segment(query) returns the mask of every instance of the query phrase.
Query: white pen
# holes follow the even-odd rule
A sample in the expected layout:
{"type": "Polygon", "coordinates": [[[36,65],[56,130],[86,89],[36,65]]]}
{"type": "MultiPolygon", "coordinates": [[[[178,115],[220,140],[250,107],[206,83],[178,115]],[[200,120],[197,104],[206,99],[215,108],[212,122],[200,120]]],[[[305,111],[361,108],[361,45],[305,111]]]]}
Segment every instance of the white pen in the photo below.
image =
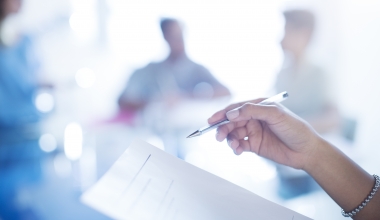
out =
{"type": "MultiPolygon", "coordinates": [[[[187,138],[190,138],[200,136],[222,125],[226,124],[230,122],[228,119],[226,119],[224,120],[211,125],[201,128],[198,130],[189,135],[187,138]]],[[[283,101],[288,97],[288,93],[285,91],[262,101],[259,103],[257,104],[264,105],[268,105],[276,102],[278,103],[283,101]]]]}

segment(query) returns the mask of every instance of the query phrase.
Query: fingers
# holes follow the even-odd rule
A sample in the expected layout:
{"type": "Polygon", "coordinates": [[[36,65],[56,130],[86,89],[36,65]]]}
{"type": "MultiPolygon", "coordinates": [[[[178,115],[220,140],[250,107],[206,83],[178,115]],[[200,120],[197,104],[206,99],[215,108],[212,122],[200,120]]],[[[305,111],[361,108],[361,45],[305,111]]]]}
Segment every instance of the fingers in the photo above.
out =
{"type": "Polygon", "coordinates": [[[247,121],[238,121],[240,122],[229,123],[222,126],[218,127],[217,131],[216,136],[217,141],[221,142],[222,141],[227,137],[227,135],[235,129],[241,127],[245,126],[247,123],[247,121]]]}
{"type": "Polygon", "coordinates": [[[256,120],[250,120],[245,126],[236,128],[228,134],[227,138],[228,142],[228,145],[232,148],[234,152],[239,154],[243,152],[244,151],[251,151],[255,153],[258,153],[262,139],[262,126],[260,122],[256,120]],[[247,138],[249,139],[244,139],[247,138]]]}
{"type": "Polygon", "coordinates": [[[243,140],[245,139],[239,141],[239,145],[234,152],[235,152],[236,155],[240,155],[241,154],[245,151],[250,151],[250,144],[248,140],[243,140]]]}
{"type": "Polygon", "coordinates": [[[238,140],[243,139],[248,136],[248,131],[246,126],[242,127],[239,127],[235,129],[231,132],[229,133],[228,138],[234,138],[238,140]]]}
{"type": "Polygon", "coordinates": [[[211,124],[213,124],[226,118],[226,113],[231,110],[239,107],[249,102],[250,103],[258,103],[265,99],[263,98],[259,98],[261,99],[258,99],[247,101],[237,103],[230,105],[224,109],[219,111],[215,113],[208,119],[208,123],[211,124]]]}
{"type": "Polygon", "coordinates": [[[208,121],[210,125],[226,118],[230,120],[230,123],[220,126],[217,131],[216,138],[220,142],[227,138],[228,144],[238,156],[245,151],[251,151],[258,154],[259,152],[262,139],[262,121],[266,122],[267,124],[272,125],[282,122],[286,119],[286,109],[277,104],[269,105],[262,105],[254,104],[260,102],[265,99],[257,99],[250,102],[242,102],[231,105],[222,110],[215,113],[208,121]],[[248,141],[245,137],[249,137],[248,141]]]}
{"type": "Polygon", "coordinates": [[[245,151],[250,151],[250,144],[248,140],[243,140],[245,139],[238,140],[232,139],[227,142],[236,155],[240,155],[241,154],[245,151]]]}
{"type": "Polygon", "coordinates": [[[228,134],[227,139],[228,144],[233,150],[236,154],[238,148],[239,149],[242,148],[241,143],[239,142],[244,141],[244,138],[246,138],[248,134],[247,128],[245,126],[243,127],[239,127],[235,129],[231,132],[228,134]]]}
{"type": "Polygon", "coordinates": [[[222,110],[217,112],[212,115],[208,120],[208,124],[213,124],[226,118],[225,114],[226,114],[227,111],[224,109],[222,110]]]}
{"type": "Polygon", "coordinates": [[[238,107],[242,105],[244,103],[235,103],[237,104],[233,104],[227,107],[226,108],[215,113],[208,119],[208,123],[211,124],[213,124],[226,118],[226,112],[230,110],[238,107]]]}
{"type": "Polygon", "coordinates": [[[240,107],[237,108],[227,112],[226,115],[228,119],[232,122],[245,121],[254,119],[255,120],[259,120],[264,121],[269,124],[275,124],[280,122],[284,120],[285,118],[285,113],[281,107],[282,106],[276,105],[258,105],[250,103],[246,103],[240,107]]]}

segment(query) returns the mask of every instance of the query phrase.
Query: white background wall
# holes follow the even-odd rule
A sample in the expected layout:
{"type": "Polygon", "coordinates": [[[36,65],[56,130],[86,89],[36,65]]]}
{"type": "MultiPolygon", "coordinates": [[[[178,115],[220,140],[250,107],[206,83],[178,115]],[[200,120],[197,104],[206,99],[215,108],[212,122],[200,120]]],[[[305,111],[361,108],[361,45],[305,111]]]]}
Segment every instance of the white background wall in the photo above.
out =
{"type": "Polygon", "coordinates": [[[167,50],[162,39],[158,24],[160,16],[176,16],[185,23],[187,48],[190,57],[209,68],[216,76],[232,90],[236,101],[269,94],[276,74],[282,64],[282,54],[278,43],[281,39],[283,22],[281,10],[288,8],[305,8],[312,9],[318,17],[318,29],[310,52],[315,61],[325,66],[336,86],[334,91],[341,109],[344,114],[358,119],[357,145],[362,149],[364,154],[379,155],[379,137],[380,105],[377,101],[380,90],[378,84],[380,77],[380,27],[379,0],[354,0],[284,1],[280,0],[254,1],[181,0],[146,1],[126,0],[58,0],[54,1],[42,0],[26,0],[22,16],[25,30],[42,33],[38,39],[46,76],[57,84],[58,111],[64,112],[69,117],[76,118],[80,121],[90,121],[111,116],[116,110],[116,99],[131,72],[136,68],[144,65],[152,60],[161,60],[166,56],[167,50]],[[76,85],[74,79],[77,69],[88,67],[94,70],[97,80],[93,87],[83,90],[76,85]]]}

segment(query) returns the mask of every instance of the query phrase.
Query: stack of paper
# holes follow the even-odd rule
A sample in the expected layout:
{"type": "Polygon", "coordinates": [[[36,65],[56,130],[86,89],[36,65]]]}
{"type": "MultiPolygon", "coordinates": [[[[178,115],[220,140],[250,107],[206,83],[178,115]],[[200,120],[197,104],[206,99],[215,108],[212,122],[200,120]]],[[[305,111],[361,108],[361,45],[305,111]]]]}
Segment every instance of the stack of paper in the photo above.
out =
{"type": "Polygon", "coordinates": [[[114,219],[147,220],[243,220],[309,220],[309,218],[262,198],[249,191],[174,157],[147,143],[141,141],[137,141],[132,144],[110,169],[94,186],[84,193],[81,199],[86,204],[114,219]]]}

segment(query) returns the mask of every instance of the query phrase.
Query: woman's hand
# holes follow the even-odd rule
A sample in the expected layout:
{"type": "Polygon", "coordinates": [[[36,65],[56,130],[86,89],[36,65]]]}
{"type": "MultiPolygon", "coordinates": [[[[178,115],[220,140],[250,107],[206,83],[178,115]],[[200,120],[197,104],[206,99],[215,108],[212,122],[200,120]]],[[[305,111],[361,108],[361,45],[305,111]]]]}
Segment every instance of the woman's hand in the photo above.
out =
{"type": "MultiPolygon", "coordinates": [[[[330,196],[346,211],[351,211],[358,207],[371,190],[374,185],[374,178],[351,160],[340,151],[317,135],[315,131],[304,121],[279,104],[267,106],[254,104],[264,99],[258,99],[250,102],[244,102],[232,105],[216,113],[208,120],[210,124],[228,118],[231,122],[219,127],[217,133],[216,137],[218,141],[222,141],[227,138],[229,146],[233,149],[236,154],[240,154],[244,151],[250,151],[281,164],[304,170],[309,173],[330,196]]],[[[353,218],[355,219],[380,219],[380,196],[378,192],[362,211],[353,218]]]]}
{"type": "Polygon", "coordinates": [[[208,121],[210,125],[227,117],[232,122],[219,127],[217,131],[216,138],[219,142],[227,138],[228,145],[234,150],[235,154],[239,155],[244,151],[251,151],[261,156],[281,164],[293,167],[299,169],[304,169],[309,159],[313,154],[315,150],[320,144],[322,140],[311,127],[304,121],[281,105],[277,104],[271,105],[258,105],[253,103],[258,103],[264,99],[257,99],[252,101],[239,103],[231,105],[224,109],[215,113],[208,121]]]}

